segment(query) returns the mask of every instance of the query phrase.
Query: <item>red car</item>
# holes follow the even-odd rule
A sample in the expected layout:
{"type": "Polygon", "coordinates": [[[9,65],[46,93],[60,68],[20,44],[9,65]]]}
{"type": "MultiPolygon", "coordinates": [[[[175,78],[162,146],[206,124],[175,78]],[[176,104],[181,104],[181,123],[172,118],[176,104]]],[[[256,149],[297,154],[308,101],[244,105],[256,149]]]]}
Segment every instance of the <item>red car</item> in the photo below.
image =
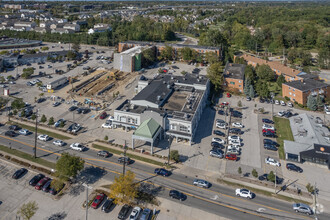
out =
{"type": "Polygon", "coordinates": [[[237,159],[237,155],[233,154],[228,154],[224,157],[228,160],[231,160],[236,161],[237,159]]]}
{"type": "Polygon", "coordinates": [[[95,198],[91,206],[92,208],[97,209],[100,204],[101,204],[105,197],[105,194],[101,193],[103,194],[98,194],[95,198]]]}
{"type": "Polygon", "coordinates": [[[271,129],[263,129],[262,131],[263,133],[270,132],[275,134],[275,131],[271,129]]]}
{"type": "Polygon", "coordinates": [[[35,187],[36,190],[41,190],[42,188],[50,179],[49,177],[45,177],[39,181],[35,187]]]}
{"type": "Polygon", "coordinates": [[[107,117],[107,113],[105,112],[104,112],[100,115],[100,119],[105,119],[107,117]]]}
{"type": "Polygon", "coordinates": [[[226,106],[230,104],[227,102],[223,102],[219,105],[226,106]]]}
{"type": "Polygon", "coordinates": [[[226,94],[228,99],[229,98],[231,97],[231,94],[229,93],[226,94]]]}

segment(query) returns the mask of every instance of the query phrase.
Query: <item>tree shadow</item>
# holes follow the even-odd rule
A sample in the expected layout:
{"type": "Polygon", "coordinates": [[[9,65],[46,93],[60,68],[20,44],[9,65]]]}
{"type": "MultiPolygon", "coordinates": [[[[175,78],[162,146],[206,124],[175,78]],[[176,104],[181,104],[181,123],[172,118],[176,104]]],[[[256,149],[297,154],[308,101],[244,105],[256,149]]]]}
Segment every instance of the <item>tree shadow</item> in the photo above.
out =
{"type": "Polygon", "coordinates": [[[57,212],[59,213],[55,213],[50,216],[45,218],[45,220],[62,220],[66,218],[67,216],[68,215],[64,212],[57,212]]]}
{"type": "Polygon", "coordinates": [[[107,174],[107,171],[98,167],[88,166],[90,167],[87,167],[79,173],[77,177],[76,176],[76,181],[82,183],[90,184],[94,184],[96,182],[100,179],[107,174]]]}
{"type": "Polygon", "coordinates": [[[161,193],[165,191],[165,188],[162,186],[157,186],[153,184],[154,183],[147,181],[149,182],[144,182],[140,183],[138,191],[137,203],[141,205],[146,205],[149,203],[157,205],[159,202],[156,197],[161,193]]]}

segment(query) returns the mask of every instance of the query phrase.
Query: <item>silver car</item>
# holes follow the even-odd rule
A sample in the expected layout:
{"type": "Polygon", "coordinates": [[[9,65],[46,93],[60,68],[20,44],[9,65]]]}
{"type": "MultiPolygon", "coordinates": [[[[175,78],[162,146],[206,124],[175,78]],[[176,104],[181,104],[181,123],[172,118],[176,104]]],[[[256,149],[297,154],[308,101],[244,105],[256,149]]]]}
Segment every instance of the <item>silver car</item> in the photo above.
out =
{"type": "Polygon", "coordinates": [[[205,188],[208,188],[210,185],[210,183],[204,180],[200,179],[195,179],[193,183],[193,185],[205,188]]]}
{"type": "Polygon", "coordinates": [[[223,158],[223,156],[222,152],[218,151],[219,150],[212,149],[210,152],[210,156],[219,158],[223,158]]]}
{"type": "Polygon", "coordinates": [[[297,203],[293,204],[293,209],[295,212],[299,212],[304,213],[308,215],[312,215],[313,213],[312,209],[307,205],[302,203],[297,203]]]}

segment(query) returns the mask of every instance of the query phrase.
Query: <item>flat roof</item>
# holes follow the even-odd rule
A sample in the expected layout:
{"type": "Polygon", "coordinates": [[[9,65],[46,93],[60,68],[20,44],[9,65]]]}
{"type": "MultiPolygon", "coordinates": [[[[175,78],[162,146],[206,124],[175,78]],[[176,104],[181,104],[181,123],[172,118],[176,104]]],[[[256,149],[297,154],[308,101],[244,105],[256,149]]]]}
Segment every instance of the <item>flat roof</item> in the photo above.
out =
{"type": "Polygon", "coordinates": [[[302,80],[304,81],[299,80],[288,82],[283,83],[288,86],[304,92],[316,89],[321,89],[329,86],[329,85],[320,81],[312,79],[307,79],[309,78],[302,80]]]}
{"type": "Polygon", "coordinates": [[[224,77],[227,78],[240,79],[244,79],[245,71],[245,69],[246,65],[242,64],[227,63],[225,67],[224,73],[224,77]]]}
{"type": "Polygon", "coordinates": [[[156,42],[138,41],[127,41],[123,42],[119,42],[125,44],[138,44],[142,46],[143,45],[148,45],[165,46],[177,47],[182,48],[187,47],[197,49],[204,49],[215,50],[219,50],[222,48],[218,47],[205,46],[197,45],[192,45],[178,44],[164,43],[160,42],[156,42]]]}

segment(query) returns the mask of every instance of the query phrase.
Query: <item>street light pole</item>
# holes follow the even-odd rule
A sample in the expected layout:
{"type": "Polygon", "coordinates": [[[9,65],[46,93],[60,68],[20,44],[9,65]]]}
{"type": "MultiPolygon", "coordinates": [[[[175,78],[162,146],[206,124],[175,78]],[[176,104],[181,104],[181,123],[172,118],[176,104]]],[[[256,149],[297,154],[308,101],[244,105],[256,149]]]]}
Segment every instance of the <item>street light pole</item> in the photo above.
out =
{"type": "Polygon", "coordinates": [[[36,152],[37,148],[37,132],[38,118],[38,110],[37,108],[36,114],[35,129],[35,138],[34,153],[34,158],[37,158],[36,152]]]}
{"type": "Polygon", "coordinates": [[[127,150],[126,141],[125,139],[124,148],[124,154],[123,169],[123,175],[125,175],[125,171],[126,161],[126,152],[127,150]]]}
{"type": "Polygon", "coordinates": [[[88,202],[89,204],[88,197],[88,184],[86,184],[86,220],[88,220],[88,202]]]}

